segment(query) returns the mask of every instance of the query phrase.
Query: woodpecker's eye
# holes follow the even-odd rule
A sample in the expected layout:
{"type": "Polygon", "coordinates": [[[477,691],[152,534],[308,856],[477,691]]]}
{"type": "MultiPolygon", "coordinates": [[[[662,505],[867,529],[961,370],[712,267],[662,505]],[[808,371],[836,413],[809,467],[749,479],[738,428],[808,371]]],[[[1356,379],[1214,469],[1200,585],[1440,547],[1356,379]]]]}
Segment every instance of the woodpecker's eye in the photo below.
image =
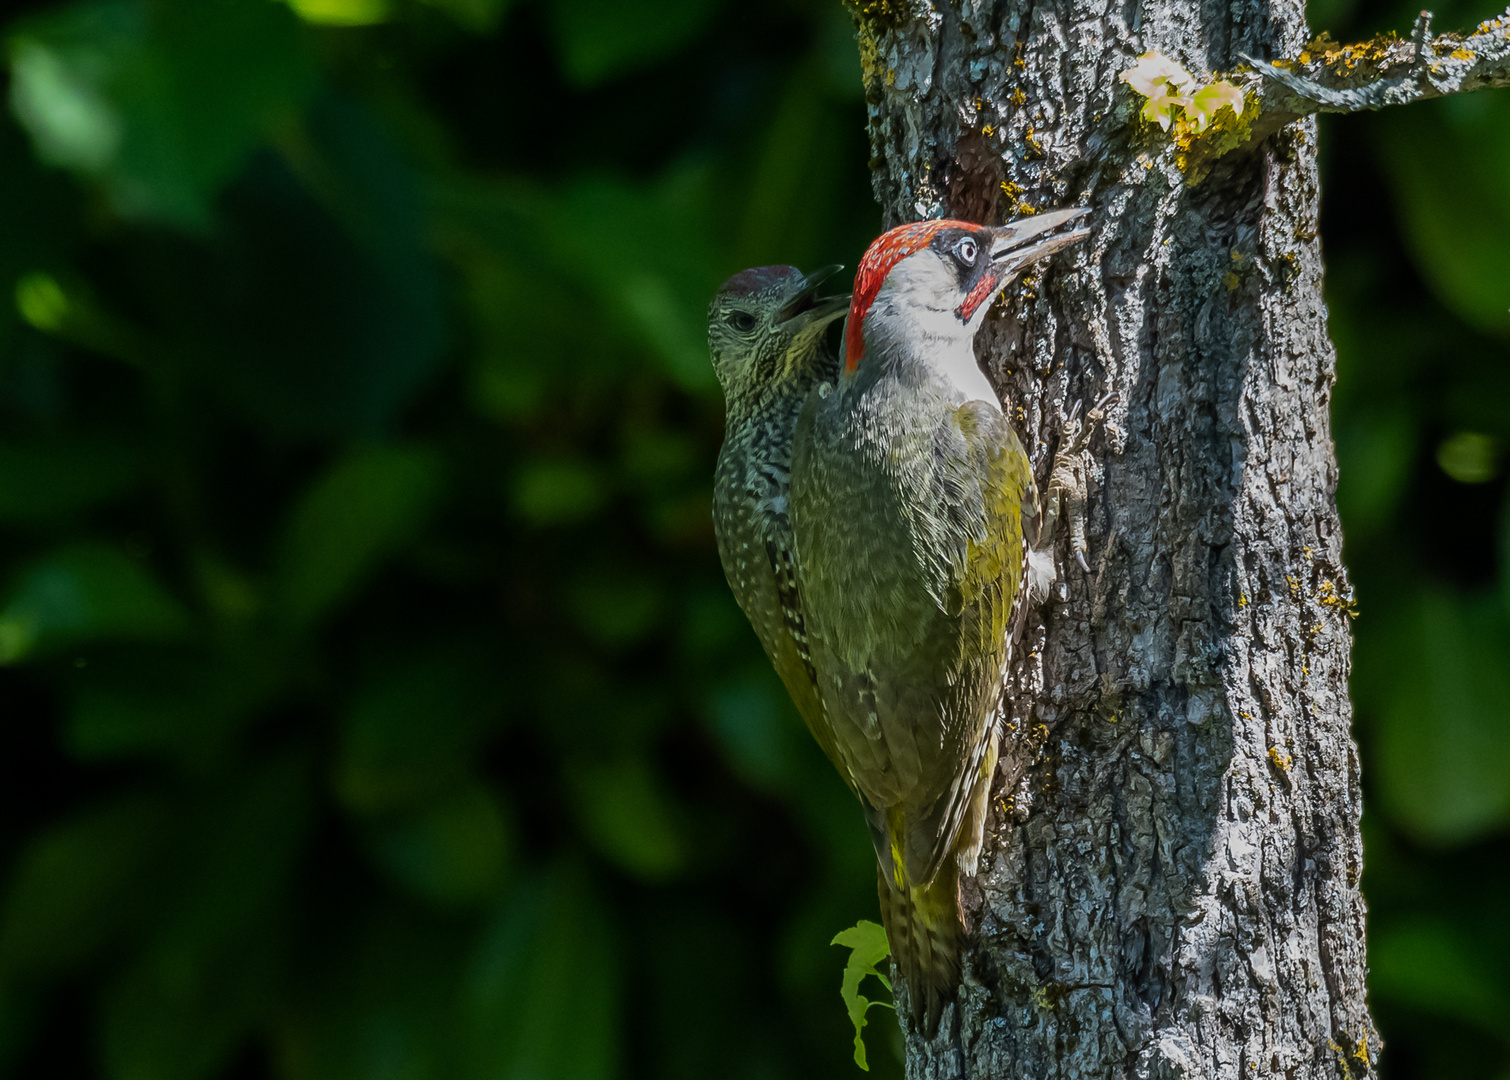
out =
{"type": "Polygon", "coordinates": [[[976,240],[970,237],[965,237],[958,242],[954,249],[954,253],[959,262],[966,267],[972,267],[975,263],[978,256],[978,248],[976,240]]]}
{"type": "Polygon", "coordinates": [[[745,311],[734,311],[726,317],[727,323],[740,333],[749,333],[755,328],[756,320],[753,315],[745,311]]]}

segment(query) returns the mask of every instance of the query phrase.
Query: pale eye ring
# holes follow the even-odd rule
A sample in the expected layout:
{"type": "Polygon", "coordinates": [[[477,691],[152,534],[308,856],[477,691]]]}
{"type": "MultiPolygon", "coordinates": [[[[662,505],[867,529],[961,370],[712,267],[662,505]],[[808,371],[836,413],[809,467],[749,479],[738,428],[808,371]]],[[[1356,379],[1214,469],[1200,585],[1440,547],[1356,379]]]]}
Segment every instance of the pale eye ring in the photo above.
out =
{"type": "Polygon", "coordinates": [[[956,256],[963,266],[970,267],[974,265],[978,256],[978,246],[975,239],[967,236],[957,243],[954,250],[956,256]]]}
{"type": "Polygon", "coordinates": [[[738,333],[747,334],[754,330],[756,323],[756,319],[751,313],[744,311],[734,311],[727,316],[726,320],[738,333]]]}

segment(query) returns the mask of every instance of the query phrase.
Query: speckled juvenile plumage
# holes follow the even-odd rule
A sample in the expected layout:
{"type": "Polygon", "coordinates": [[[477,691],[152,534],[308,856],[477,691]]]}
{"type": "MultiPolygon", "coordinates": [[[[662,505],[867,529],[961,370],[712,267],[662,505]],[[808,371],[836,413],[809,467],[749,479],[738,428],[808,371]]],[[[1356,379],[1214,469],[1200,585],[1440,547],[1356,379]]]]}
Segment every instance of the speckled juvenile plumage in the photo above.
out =
{"type": "Polygon", "coordinates": [[[764,267],[740,272],[725,283],[709,308],[709,349],[726,398],[726,434],[716,470],[713,515],[720,557],[731,588],[813,736],[831,760],[836,760],[829,728],[822,720],[806,638],[805,617],[798,589],[787,503],[793,432],[805,398],[820,381],[836,377],[839,362],[824,342],[824,329],[844,312],[848,297],[814,300],[813,290],[839,268],[833,267],[806,277],[793,267],[764,267]]]}
{"type": "Polygon", "coordinates": [[[1004,669],[1022,605],[1029,547],[1037,538],[1037,497],[1030,461],[973,357],[973,339],[992,301],[1023,266],[1079,239],[1084,231],[1053,232],[1083,213],[1069,210],[994,229],[950,221],[906,225],[876,240],[859,266],[846,335],[845,371],[810,397],[797,425],[791,477],[791,516],[811,659],[836,762],[862,800],[878,858],[883,918],[916,1020],[931,1034],[958,981],[962,928],[956,875],[975,871],[997,752],[997,716],[1004,669]]]}

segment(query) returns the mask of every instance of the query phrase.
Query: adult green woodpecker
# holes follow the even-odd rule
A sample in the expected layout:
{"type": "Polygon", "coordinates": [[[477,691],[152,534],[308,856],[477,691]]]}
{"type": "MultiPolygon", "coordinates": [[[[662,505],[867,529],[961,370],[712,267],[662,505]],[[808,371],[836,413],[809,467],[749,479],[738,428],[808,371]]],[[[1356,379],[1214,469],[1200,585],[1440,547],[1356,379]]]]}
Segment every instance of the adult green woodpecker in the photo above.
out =
{"type": "Polygon", "coordinates": [[[862,802],[878,859],[882,918],[911,1003],[913,1021],[930,1037],[958,983],[963,929],[957,885],[959,875],[976,871],[997,755],[998,719],[1004,671],[1020,621],[1031,549],[1037,538],[1037,496],[1031,463],[974,355],[973,341],[995,299],[1024,267],[1084,238],[1083,210],[1070,208],[991,228],[947,219],[892,228],[872,244],[859,264],[844,334],[844,368],[810,396],[797,424],[790,501],[805,625],[832,756],[862,802]]]}
{"type": "Polygon", "coordinates": [[[838,376],[838,359],[825,343],[825,329],[845,312],[850,297],[816,298],[817,289],[842,268],[832,265],[806,277],[789,265],[748,269],[730,278],[715,296],[709,311],[709,348],[726,400],[726,435],[716,468],[713,518],[720,556],[729,585],[808,727],[829,758],[836,761],[827,723],[823,722],[806,641],[804,612],[797,588],[788,499],[793,433],[805,398],[821,382],[838,376]]]}

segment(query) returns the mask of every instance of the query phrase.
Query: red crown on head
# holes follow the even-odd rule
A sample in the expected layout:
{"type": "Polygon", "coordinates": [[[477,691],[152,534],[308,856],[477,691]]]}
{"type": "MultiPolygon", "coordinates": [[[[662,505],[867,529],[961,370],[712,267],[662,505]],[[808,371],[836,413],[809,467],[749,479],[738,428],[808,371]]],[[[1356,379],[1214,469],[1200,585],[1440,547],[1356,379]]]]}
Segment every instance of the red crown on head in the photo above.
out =
{"type": "Polygon", "coordinates": [[[902,259],[928,246],[939,232],[949,228],[975,229],[979,227],[971,223],[957,220],[942,219],[921,221],[894,227],[872,242],[859,263],[853,286],[851,304],[845,330],[845,365],[847,371],[854,371],[864,354],[862,323],[892,267],[902,259]]]}

